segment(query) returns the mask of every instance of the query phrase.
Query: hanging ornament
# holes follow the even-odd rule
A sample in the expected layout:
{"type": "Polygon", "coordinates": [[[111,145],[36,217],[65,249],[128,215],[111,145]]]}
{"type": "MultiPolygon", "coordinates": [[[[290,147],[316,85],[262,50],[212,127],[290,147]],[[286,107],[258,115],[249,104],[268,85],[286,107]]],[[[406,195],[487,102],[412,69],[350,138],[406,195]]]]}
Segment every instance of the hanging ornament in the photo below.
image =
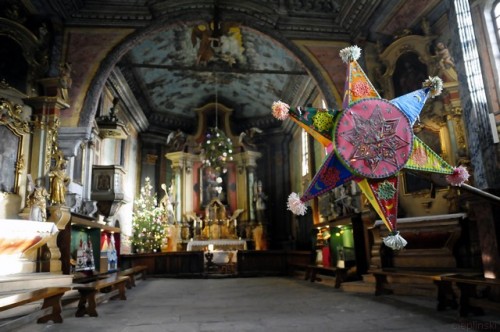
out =
{"type": "Polygon", "coordinates": [[[422,171],[447,174],[447,180],[453,185],[461,186],[470,176],[464,167],[453,168],[413,134],[412,127],[419,115],[427,98],[437,96],[442,92],[443,84],[439,77],[429,77],[423,84],[423,88],[396,98],[390,101],[381,98],[357,62],[362,50],[357,46],[351,46],[340,51],[340,56],[347,65],[347,76],[342,110],[306,108],[293,108],[281,101],[274,102],[272,106],[272,115],[280,120],[291,119],[302,127],[319,142],[332,150],[302,196],[292,192],[288,199],[287,206],[294,214],[303,215],[307,212],[306,202],[349,181],[354,180],[389,230],[389,235],[383,240],[386,245],[395,250],[401,250],[407,243],[397,230],[397,213],[399,172],[405,168],[422,171]]]}

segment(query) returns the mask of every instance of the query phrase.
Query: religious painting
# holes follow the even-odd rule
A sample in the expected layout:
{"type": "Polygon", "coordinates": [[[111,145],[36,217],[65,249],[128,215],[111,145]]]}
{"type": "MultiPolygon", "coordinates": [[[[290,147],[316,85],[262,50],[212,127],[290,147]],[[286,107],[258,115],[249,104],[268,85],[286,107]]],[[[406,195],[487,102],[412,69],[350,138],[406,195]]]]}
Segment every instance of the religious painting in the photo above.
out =
{"type": "Polygon", "coordinates": [[[394,93],[396,98],[397,97],[422,88],[422,83],[428,78],[427,71],[427,66],[419,60],[419,55],[414,52],[406,52],[398,58],[393,76],[394,93]]]}
{"type": "Polygon", "coordinates": [[[200,170],[200,181],[201,185],[200,198],[201,206],[205,207],[212,199],[217,198],[224,204],[227,204],[227,174],[219,174],[216,170],[211,167],[201,167],[200,170]]]}
{"type": "Polygon", "coordinates": [[[8,126],[4,125],[0,125],[0,140],[3,144],[0,144],[0,191],[3,192],[15,193],[17,184],[17,171],[16,167],[18,162],[18,158],[20,154],[21,144],[21,136],[17,134],[8,126]]]}

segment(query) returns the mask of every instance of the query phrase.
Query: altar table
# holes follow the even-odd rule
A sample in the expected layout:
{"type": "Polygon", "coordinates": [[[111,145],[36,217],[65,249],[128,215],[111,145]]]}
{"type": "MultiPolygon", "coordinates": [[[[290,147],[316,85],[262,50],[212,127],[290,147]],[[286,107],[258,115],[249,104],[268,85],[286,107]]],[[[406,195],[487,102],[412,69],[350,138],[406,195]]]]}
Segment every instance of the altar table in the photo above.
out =
{"type": "Polygon", "coordinates": [[[207,251],[210,244],[214,245],[213,246],[213,250],[221,250],[225,251],[238,250],[247,250],[247,244],[245,240],[227,239],[215,239],[213,240],[195,240],[187,242],[187,251],[207,251]]]}

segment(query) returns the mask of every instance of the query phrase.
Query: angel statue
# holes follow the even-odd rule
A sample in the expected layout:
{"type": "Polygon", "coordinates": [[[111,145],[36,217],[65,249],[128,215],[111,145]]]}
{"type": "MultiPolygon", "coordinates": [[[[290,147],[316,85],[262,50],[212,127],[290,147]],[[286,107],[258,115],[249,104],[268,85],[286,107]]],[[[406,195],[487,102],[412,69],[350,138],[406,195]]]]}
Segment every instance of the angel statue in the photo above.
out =
{"type": "Polygon", "coordinates": [[[175,130],[177,131],[173,131],[167,136],[167,140],[166,143],[170,150],[172,151],[176,151],[183,150],[184,147],[187,141],[187,135],[179,129],[175,130]]]}
{"type": "Polygon", "coordinates": [[[240,133],[239,138],[239,144],[245,148],[249,148],[254,149],[256,148],[255,141],[256,136],[259,134],[263,133],[263,129],[262,131],[261,129],[256,127],[252,127],[240,133]]]}

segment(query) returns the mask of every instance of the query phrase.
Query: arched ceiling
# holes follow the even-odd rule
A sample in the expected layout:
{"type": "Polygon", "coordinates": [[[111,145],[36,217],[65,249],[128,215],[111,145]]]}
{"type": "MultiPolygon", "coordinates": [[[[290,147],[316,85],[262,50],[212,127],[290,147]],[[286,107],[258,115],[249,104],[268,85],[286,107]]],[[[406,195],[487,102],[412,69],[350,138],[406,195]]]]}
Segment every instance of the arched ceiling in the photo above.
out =
{"type": "MultiPolygon", "coordinates": [[[[143,36],[116,62],[115,70],[129,88],[149,123],[149,130],[157,133],[179,129],[190,132],[196,127],[194,109],[216,100],[228,107],[233,109],[233,120],[240,130],[253,126],[265,127],[280,126],[270,115],[270,105],[275,100],[308,102],[318,94],[323,94],[332,104],[333,94],[316,70],[292,41],[307,40],[350,43],[355,41],[388,42],[404,28],[419,26],[422,15],[436,22],[445,10],[438,0],[408,2],[403,0],[394,1],[338,0],[319,1],[313,0],[244,0],[240,1],[224,0],[53,0],[49,2],[42,0],[31,0],[31,9],[55,17],[68,27],[130,29],[140,32],[155,27],[153,32],[143,36]],[[204,32],[211,30],[206,24],[219,21],[221,47],[210,47],[207,54],[203,41],[204,32]]],[[[87,96],[94,102],[99,89],[87,96]]],[[[324,54],[333,57],[339,62],[338,54],[324,54]]]]}
{"type": "Polygon", "coordinates": [[[296,58],[268,37],[247,27],[234,25],[221,39],[221,47],[206,46],[203,34],[208,30],[201,31],[198,25],[189,26],[179,26],[160,33],[142,42],[131,50],[118,65],[128,79],[134,81],[133,85],[136,94],[142,94],[142,98],[146,101],[149,112],[167,114],[192,120],[196,117],[194,109],[200,107],[205,103],[217,99],[233,109],[233,117],[243,120],[269,115],[270,103],[278,97],[283,96],[287,83],[294,80],[302,81],[308,79],[309,75],[296,58]]]}

